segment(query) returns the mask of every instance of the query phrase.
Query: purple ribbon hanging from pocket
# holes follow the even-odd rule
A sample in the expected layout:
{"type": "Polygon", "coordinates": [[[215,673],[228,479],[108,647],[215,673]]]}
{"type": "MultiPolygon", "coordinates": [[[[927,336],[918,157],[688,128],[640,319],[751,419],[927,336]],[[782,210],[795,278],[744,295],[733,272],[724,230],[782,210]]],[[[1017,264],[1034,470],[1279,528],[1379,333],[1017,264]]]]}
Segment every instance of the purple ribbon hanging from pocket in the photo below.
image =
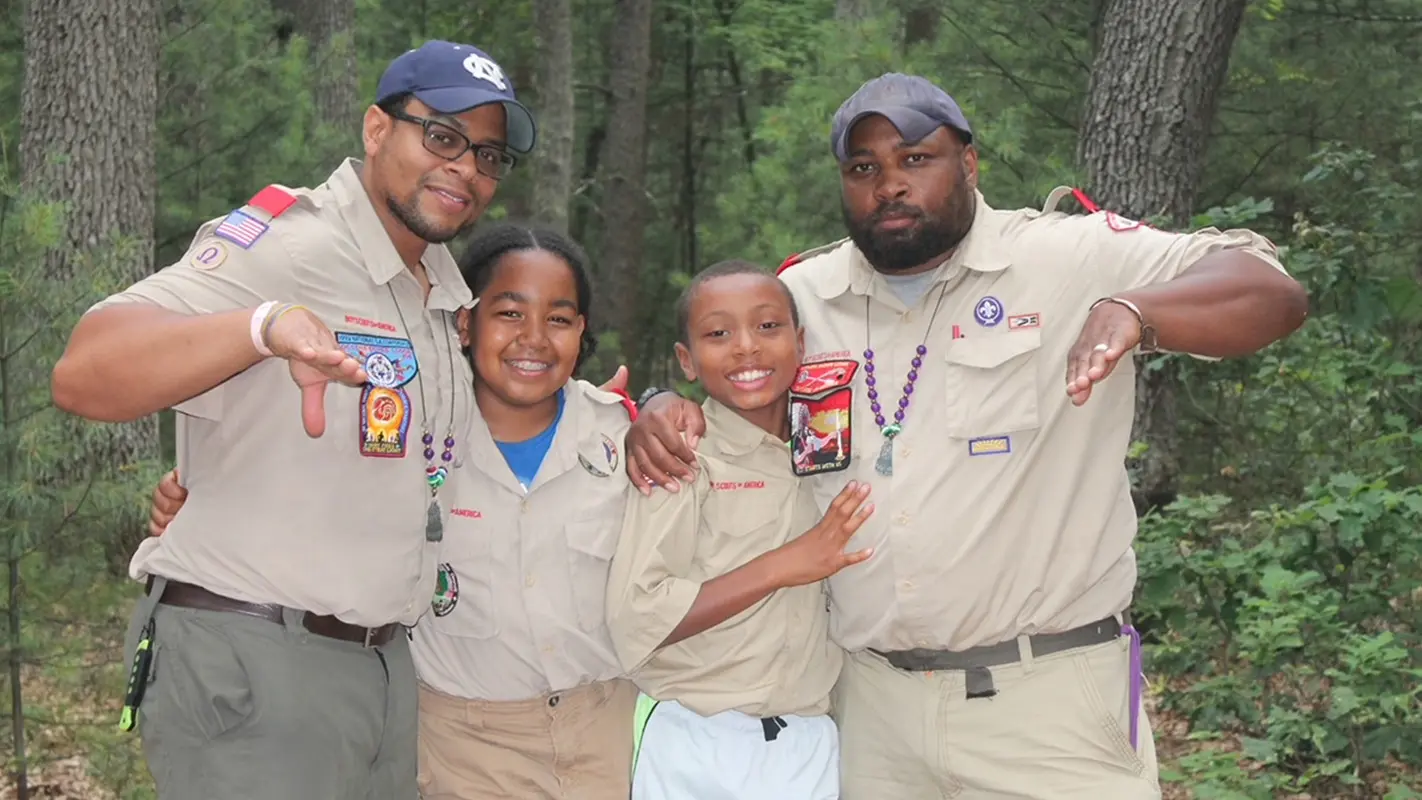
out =
{"type": "Polygon", "coordinates": [[[1130,678],[1129,713],[1129,730],[1130,742],[1133,750],[1138,750],[1138,724],[1142,706],[1143,696],[1142,644],[1139,632],[1131,625],[1124,625],[1121,632],[1129,636],[1131,641],[1129,663],[1130,678]]]}

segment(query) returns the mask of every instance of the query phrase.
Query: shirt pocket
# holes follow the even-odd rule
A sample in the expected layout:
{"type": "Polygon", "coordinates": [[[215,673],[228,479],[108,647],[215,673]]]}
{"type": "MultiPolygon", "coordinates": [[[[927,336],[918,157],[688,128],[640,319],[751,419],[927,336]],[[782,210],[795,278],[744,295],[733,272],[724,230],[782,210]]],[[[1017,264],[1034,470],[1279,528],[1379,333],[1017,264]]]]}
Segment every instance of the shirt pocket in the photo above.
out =
{"type": "Polygon", "coordinates": [[[616,551],[621,525],[621,517],[605,514],[566,523],[565,530],[568,546],[569,582],[580,628],[589,633],[601,630],[605,625],[605,604],[610,563],[616,551]]]}
{"type": "Polygon", "coordinates": [[[742,488],[717,491],[713,502],[706,504],[704,511],[708,523],[716,533],[738,539],[767,527],[776,522],[789,511],[784,491],[777,492],[770,488],[742,488]]]}
{"type": "Polygon", "coordinates": [[[445,559],[439,565],[434,595],[431,602],[433,625],[440,633],[456,637],[487,639],[495,637],[500,631],[493,587],[496,571],[492,542],[483,526],[462,526],[454,532],[459,538],[451,548],[446,535],[445,559]]]}
{"type": "Polygon", "coordinates": [[[707,526],[713,535],[697,541],[696,548],[698,565],[692,576],[702,580],[714,579],[802,534],[803,530],[787,530],[791,509],[788,496],[790,488],[746,488],[719,492],[703,509],[707,526]]]}
{"type": "Polygon", "coordinates": [[[1037,358],[1042,346],[1040,329],[1028,329],[987,337],[957,339],[946,353],[947,427],[950,436],[963,439],[1037,429],[1040,425],[1037,358]]]}

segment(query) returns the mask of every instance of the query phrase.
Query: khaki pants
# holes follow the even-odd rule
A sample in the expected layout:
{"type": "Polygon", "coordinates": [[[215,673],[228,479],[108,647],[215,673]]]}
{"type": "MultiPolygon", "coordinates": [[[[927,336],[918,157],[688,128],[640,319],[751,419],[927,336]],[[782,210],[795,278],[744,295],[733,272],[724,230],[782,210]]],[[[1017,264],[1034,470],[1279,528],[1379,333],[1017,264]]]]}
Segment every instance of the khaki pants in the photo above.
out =
{"type": "Polygon", "coordinates": [[[900,671],[872,652],[859,652],[848,657],[835,691],[836,717],[841,728],[842,800],[940,800],[945,797],[966,800],[1087,800],[1141,800],[1160,797],[1154,746],[1143,710],[1139,719],[1139,749],[1129,746],[1129,638],[1123,637],[1114,642],[1032,658],[1026,647],[1021,664],[991,668],[996,697],[967,700],[963,671],[920,673],[900,671]]]}
{"type": "Polygon", "coordinates": [[[555,798],[559,800],[624,800],[629,796],[634,712],[637,691],[630,681],[614,679],[531,700],[498,702],[458,699],[419,685],[419,786],[424,800],[490,800],[494,798],[555,798]]]}
{"type": "Polygon", "coordinates": [[[139,599],[127,635],[126,658],[132,659],[139,631],[152,614],[156,626],[149,683],[139,711],[139,733],[160,800],[408,800],[416,799],[416,681],[407,636],[401,633],[383,647],[373,649],[308,633],[293,610],[283,624],[231,612],[198,610],[155,604],[152,594],[139,599]]]}

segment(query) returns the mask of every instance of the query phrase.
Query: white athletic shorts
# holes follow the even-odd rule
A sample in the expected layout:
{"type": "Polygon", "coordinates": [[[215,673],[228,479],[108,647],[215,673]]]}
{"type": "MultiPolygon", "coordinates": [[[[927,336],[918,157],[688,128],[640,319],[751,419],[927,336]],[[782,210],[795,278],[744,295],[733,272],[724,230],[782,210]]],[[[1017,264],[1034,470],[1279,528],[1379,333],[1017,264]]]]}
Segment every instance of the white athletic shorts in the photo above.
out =
{"type": "Polygon", "coordinates": [[[788,716],[772,719],[774,740],[767,742],[767,728],[761,719],[732,710],[704,718],[673,701],[662,701],[655,707],[645,727],[633,779],[632,800],[836,800],[839,796],[839,740],[837,727],[828,715],[808,717],[788,716]]]}

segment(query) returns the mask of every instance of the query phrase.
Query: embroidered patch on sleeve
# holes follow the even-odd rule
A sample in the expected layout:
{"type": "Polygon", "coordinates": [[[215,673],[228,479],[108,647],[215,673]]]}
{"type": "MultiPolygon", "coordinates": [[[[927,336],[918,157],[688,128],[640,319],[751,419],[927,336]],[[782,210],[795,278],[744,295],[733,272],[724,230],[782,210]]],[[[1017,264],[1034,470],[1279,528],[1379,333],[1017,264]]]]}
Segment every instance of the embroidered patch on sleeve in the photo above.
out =
{"type": "Polygon", "coordinates": [[[802,364],[792,387],[790,408],[792,469],[797,476],[805,476],[843,470],[850,467],[852,448],[853,379],[859,366],[856,360],[836,360],[802,364]]]}
{"type": "Polygon", "coordinates": [[[234,210],[214,229],[213,235],[223,238],[245,249],[251,248],[265,233],[269,226],[265,223],[239,210],[234,210]]]}
{"type": "Polygon", "coordinates": [[[197,269],[204,270],[214,269],[222,264],[229,254],[226,245],[221,241],[212,239],[203,242],[201,246],[193,252],[189,258],[190,265],[197,269]]]}
{"type": "Polygon", "coordinates": [[[417,375],[418,366],[413,348],[408,339],[343,332],[336,332],[338,345],[365,368],[369,380],[360,394],[359,447],[361,455],[369,457],[403,458],[407,451],[411,409],[411,399],[403,387],[417,375]]]}

